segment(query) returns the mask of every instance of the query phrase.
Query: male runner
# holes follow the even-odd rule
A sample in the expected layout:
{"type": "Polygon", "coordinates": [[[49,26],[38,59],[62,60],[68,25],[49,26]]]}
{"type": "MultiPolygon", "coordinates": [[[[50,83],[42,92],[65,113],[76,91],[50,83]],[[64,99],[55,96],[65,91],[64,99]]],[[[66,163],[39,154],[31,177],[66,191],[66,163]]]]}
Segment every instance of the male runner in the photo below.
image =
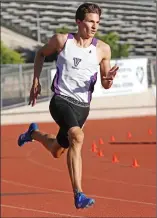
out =
{"type": "Polygon", "coordinates": [[[30,93],[30,98],[29,105],[34,106],[37,98],[41,91],[39,79],[42,69],[45,57],[58,51],[57,70],[51,87],[53,94],[49,107],[51,115],[60,128],[56,137],[53,135],[44,133],[40,131],[36,123],[31,124],[26,132],[20,135],[18,141],[18,145],[21,146],[28,142],[35,140],[39,142],[48,149],[55,158],[59,158],[67,149],[67,162],[74,195],[75,208],[86,208],[94,204],[95,200],[86,196],[83,192],[81,183],[82,175],[82,166],[81,151],[84,138],[84,134],[82,128],[88,116],[92,97],[92,93],[98,76],[101,76],[101,81],[102,85],[105,89],[109,89],[112,85],[113,81],[118,69],[117,65],[112,68],[110,67],[111,51],[109,45],[93,37],[98,29],[101,14],[101,10],[98,5],[91,3],[84,3],[77,9],[75,18],[78,29],[77,33],[61,34],[56,34],[37,52],[34,63],[34,75],[32,87],[30,93]],[[100,68],[100,75],[97,74],[100,68]]]}

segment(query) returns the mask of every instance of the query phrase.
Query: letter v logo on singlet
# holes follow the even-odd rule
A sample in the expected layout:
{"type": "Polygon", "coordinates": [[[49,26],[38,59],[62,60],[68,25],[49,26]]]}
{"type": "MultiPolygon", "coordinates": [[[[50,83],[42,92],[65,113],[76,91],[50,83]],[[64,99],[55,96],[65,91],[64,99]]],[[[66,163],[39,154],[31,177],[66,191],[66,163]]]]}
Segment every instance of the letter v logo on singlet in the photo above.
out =
{"type": "Polygon", "coordinates": [[[74,65],[76,68],[81,61],[81,59],[73,57],[75,58],[73,58],[74,61],[74,65]]]}

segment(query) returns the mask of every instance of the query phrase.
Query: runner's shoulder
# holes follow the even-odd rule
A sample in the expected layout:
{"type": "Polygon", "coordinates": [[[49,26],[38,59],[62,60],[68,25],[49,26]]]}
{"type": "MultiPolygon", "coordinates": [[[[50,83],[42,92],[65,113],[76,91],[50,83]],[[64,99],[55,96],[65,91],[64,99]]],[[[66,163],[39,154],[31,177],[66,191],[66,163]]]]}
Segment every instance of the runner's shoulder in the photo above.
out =
{"type": "Polygon", "coordinates": [[[99,39],[96,40],[98,40],[97,43],[97,48],[102,51],[105,52],[110,52],[111,48],[110,49],[110,45],[99,39]]]}
{"type": "Polygon", "coordinates": [[[56,43],[60,45],[64,45],[67,39],[68,35],[68,34],[57,33],[53,35],[51,39],[55,41],[56,41],[56,43]]]}

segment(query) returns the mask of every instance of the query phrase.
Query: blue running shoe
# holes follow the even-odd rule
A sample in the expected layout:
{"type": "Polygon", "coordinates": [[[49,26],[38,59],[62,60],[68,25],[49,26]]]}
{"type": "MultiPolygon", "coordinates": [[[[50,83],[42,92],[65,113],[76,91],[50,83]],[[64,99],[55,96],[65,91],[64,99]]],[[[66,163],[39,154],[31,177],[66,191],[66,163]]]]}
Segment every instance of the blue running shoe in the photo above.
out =
{"type": "Polygon", "coordinates": [[[28,142],[32,142],[31,133],[36,130],[38,129],[38,125],[35,123],[31,123],[27,131],[19,136],[18,140],[18,144],[19,146],[23,146],[24,144],[28,142]]]}
{"type": "Polygon", "coordinates": [[[91,206],[95,203],[95,200],[91,198],[87,198],[81,191],[80,193],[76,193],[75,198],[75,206],[78,210],[79,209],[87,208],[91,206]]]}

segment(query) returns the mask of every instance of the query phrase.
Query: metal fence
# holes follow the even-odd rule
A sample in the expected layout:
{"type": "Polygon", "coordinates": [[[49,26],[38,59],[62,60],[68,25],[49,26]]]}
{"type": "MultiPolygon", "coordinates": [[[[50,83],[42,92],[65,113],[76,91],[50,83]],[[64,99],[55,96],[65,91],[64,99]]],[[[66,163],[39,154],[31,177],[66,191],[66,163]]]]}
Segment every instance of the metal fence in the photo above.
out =
{"type": "MultiPolygon", "coordinates": [[[[8,109],[12,107],[27,105],[28,104],[30,91],[32,85],[33,77],[33,64],[24,64],[20,65],[2,65],[1,68],[1,109],[8,109]]],[[[39,100],[41,101],[45,100],[49,98],[51,94],[50,85],[51,87],[51,70],[56,68],[54,63],[50,63],[44,65],[40,78],[40,82],[42,87],[42,92],[40,97],[39,95],[39,100]]]]}
{"type": "MultiPolygon", "coordinates": [[[[12,108],[12,107],[28,105],[30,90],[32,85],[33,75],[33,64],[23,64],[21,65],[1,65],[1,108],[2,110],[12,108]]],[[[40,82],[42,87],[41,96],[39,96],[39,101],[44,101],[50,99],[50,98],[52,94],[50,87],[51,87],[51,70],[56,68],[55,63],[45,63],[40,77],[40,82]]],[[[149,59],[148,64],[148,85],[151,86],[152,84],[156,84],[156,60],[154,59],[149,59]]]]}

